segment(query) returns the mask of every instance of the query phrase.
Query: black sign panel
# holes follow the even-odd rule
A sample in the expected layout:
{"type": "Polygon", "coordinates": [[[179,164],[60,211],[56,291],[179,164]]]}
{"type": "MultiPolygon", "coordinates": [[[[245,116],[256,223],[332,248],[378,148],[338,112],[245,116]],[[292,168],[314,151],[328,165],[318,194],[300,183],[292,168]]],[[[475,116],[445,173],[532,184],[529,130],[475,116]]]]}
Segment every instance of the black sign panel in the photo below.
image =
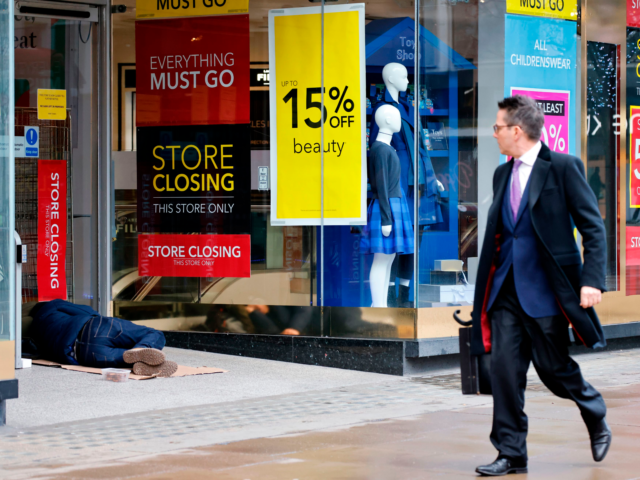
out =
{"type": "MultiPolygon", "coordinates": [[[[640,106],[640,28],[635,28],[627,27],[627,56],[626,60],[627,76],[627,106],[640,106]]],[[[626,114],[629,115],[629,109],[627,108],[626,114]]]]}
{"type": "Polygon", "coordinates": [[[269,95],[269,91],[250,91],[250,98],[251,132],[251,150],[270,150],[270,128],[269,95]]]}
{"type": "Polygon", "coordinates": [[[250,125],[218,125],[211,126],[141,127],[137,129],[138,153],[137,157],[138,233],[198,233],[221,234],[250,234],[250,125]]]}
{"type": "Polygon", "coordinates": [[[546,117],[547,116],[559,116],[564,117],[565,113],[565,101],[545,100],[537,100],[538,105],[541,107],[546,117]]]}
{"type": "Polygon", "coordinates": [[[250,70],[250,87],[267,87],[270,85],[269,76],[269,68],[258,68],[252,67],[250,70]]]}

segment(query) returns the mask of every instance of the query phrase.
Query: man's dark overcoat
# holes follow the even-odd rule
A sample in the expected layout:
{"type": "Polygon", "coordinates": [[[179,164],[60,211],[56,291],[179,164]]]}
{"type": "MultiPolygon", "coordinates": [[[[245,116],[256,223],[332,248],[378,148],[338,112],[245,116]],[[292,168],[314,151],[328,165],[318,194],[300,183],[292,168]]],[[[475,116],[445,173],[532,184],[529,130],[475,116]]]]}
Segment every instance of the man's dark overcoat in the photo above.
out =
{"type": "MultiPolygon", "coordinates": [[[[583,309],[580,305],[580,290],[582,286],[590,286],[605,292],[606,244],[605,227],[599,211],[596,197],[586,180],[584,166],[580,158],[551,151],[544,142],[530,175],[528,206],[544,268],[564,316],[572,327],[576,340],[592,348],[605,346],[606,342],[599,320],[593,308],[583,309]],[[574,236],[572,220],[582,236],[584,252],[584,264],[574,236]]],[[[502,227],[501,208],[505,190],[509,185],[513,163],[509,161],[496,169],[493,180],[494,199],[489,211],[487,225],[479,263],[472,316],[472,354],[479,355],[491,352],[491,318],[486,309],[499,252],[502,227]]]]}

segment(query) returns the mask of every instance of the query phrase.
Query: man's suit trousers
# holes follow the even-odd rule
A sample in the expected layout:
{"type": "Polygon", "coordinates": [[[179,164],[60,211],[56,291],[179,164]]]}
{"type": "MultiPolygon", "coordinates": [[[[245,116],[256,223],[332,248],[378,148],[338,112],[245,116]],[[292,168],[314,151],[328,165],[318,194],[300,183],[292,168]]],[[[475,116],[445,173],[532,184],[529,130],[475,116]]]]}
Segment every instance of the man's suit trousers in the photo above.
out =
{"type": "Polygon", "coordinates": [[[527,460],[526,438],[528,429],[528,419],[524,412],[526,377],[531,360],[540,378],[548,389],[559,397],[575,401],[587,426],[596,425],[606,415],[606,407],[601,394],[583,379],[579,366],[568,354],[568,322],[562,315],[538,318],[529,317],[523,310],[519,302],[511,270],[508,274],[491,311],[492,321],[491,382],[494,400],[493,425],[490,440],[503,457],[527,460]]]}

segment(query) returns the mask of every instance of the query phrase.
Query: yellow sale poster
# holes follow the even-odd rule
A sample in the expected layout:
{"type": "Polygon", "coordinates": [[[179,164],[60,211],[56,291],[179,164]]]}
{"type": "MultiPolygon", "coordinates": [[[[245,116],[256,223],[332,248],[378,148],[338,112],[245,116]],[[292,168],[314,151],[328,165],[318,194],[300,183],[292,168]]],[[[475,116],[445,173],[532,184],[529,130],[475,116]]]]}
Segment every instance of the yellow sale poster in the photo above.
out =
{"type": "Polygon", "coordinates": [[[321,215],[326,225],[343,225],[366,224],[366,160],[365,127],[366,110],[365,89],[364,4],[325,6],[324,27],[319,7],[288,9],[271,11],[269,16],[271,88],[270,92],[271,132],[271,222],[277,225],[321,225],[321,215]],[[321,197],[324,185],[324,202],[321,197]]]}
{"type": "Polygon", "coordinates": [[[578,15],[578,0],[507,0],[507,13],[544,17],[577,21],[578,15]]]}

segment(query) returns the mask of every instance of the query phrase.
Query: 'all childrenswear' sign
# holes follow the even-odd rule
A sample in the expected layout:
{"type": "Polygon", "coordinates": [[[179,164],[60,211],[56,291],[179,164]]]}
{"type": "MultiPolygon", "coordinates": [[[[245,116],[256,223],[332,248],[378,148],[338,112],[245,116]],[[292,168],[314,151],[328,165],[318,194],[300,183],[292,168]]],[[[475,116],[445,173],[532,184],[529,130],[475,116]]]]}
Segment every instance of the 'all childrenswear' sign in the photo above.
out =
{"type": "Polygon", "coordinates": [[[505,96],[518,95],[525,95],[535,99],[545,114],[545,124],[543,128],[541,140],[553,151],[568,154],[575,154],[575,89],[577,76],[576,63],[577,40],[576,23],[553,19],[546,19],[516,15],[506,15],[505,24],[505,96]]]}

